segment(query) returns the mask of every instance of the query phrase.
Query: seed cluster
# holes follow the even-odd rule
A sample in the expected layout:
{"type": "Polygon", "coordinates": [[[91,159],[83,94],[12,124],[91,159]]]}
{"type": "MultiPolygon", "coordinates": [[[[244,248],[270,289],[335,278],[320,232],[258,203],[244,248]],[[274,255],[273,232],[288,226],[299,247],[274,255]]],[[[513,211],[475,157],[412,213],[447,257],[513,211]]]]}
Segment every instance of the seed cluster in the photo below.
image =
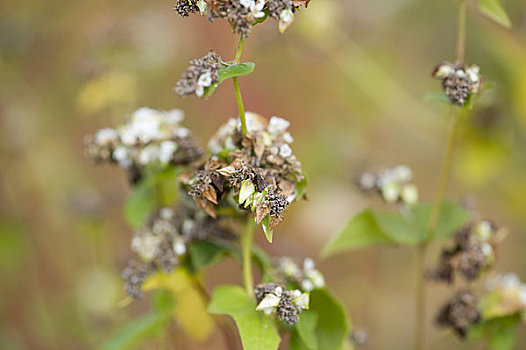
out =
{"type": "Polygon", "coordinates": [[[255,310],[266,312],[264,313],[268,315],[275,313],[279,319],[291,326],[299,321],[299,315],[304,309],[308,309],[309,300],[307,294],[297,290],[286,291],[283,286],[275,283],[267,283],[265,284],[259,284],[255,289],[255,294],[258,305],[255,310]]]}
{"type": "Polygon", "coordinates": [[[147,108],[140,108],[133,113],[127,122],[115,129],[109,128],[98,130],[94,135],[86,137],[85,144],[85,150],[86,156],[95,161],[117,164],[128,172],[131,182],[135,183],[141,179],[144,171],[151,168],[162,168],[172,165],[188,164],[201,157],[202,151],[193,138],[189,129],[182,127],[180,123],[184,117],[184,113],[178,109],[167,111],[160,111],[147,108]]]}
{"type": "Polygon", "coordinates": [[[325,287],[325,280],[321,272],[317,270],[313,259],[309,258],[304,258],[301,269],[292,257],[280,257],[274,265],[274,273],[275,279],[287,285],[292,284],[297,286],[301,290],[307,292],[325,287]]]}
{"type": "Polygon", "coordinates": [[[250,112],[246,114],[248,133],[243,139],[241,135],[239,122],[233,119],[220,128],[209,144],[212,155],[201,170],[196,172],[187,182],[189,189],[189,195],[193,197],[197,204],[212,216],[216,216],[214,205],[218,205],[221,200],[227,201],[233,195],[237,196],[239,207],[253,213],[256,222],[260,223],[266,219],[268,228],[272,230],[283,218],[282,214],[292,201],[299,198],[301,194],[296,187],[304,180],[300,163],[292,153],[290,146],[293,139],[286,130],[290,123],[282,118],[272,117],[268,123],[263,117],[250,112]]]}
{"type": "Polygon", "coordinates": [[[135,231],[131,243],[131,249],[140,256],[142,264],[134,261],[123,271],[123,276],[126,282],[126,290],[131,297],[141,297],[140,287],[145,278],[151,273],[157,270],[170,274],[186,255],[189,243],[198,240],[206,240],[231,239],[230,233],[219,225],[218,221],[184,206],[180,206],[175,211],[171,208],[163,208],[153,215],[144,227],[135,231]]]}
{"type": "Polygon", "coordinates": [[[374,192],[380,194],[387,203],[391,203],[402,202],[409,205],[416,204],[418,201],[418,189],[412,182],[413,174],[411,169],[408,166],[402,165],[380,171],[366,172],[361,174],[356,181],[359,188],[366,192],[374,192]]]}
{"type": "Polygon", "coordinates": [[[484,220],[476,223],[472,223],[465,227],[455,234],[454,239],[454,246],[449,249],[443,249],[441,255],[438,267],[432,274],[435,279],[449,283],[453,283],[455,272],[459,273],[468,281],[473,281],[479,277],[492,266],[495,258],[494,245],[491,240],[495,234],[495,229],[489,221],[484,220]]]}
{"type": "Polygon", "coordinates": [[[221,58],[217,53],[210,51],[209,53],[201,58],[191,60],[188,68],[184,71],[180,80],[176,83],[175,92],[180,96],[185,97],[192,94],[196,94],[198,97],[202,97],[207,89],[220,80],[219,74],[219,70],[222,66],[222,62],[221,58]]]}
{"type": "Polygon", "coordinates": [[[452,63],[446,62],[442,62],[435,67],[432,74],[434,78],[442,81],[442,85],[444,92],[452,104],[463,106],[469,102],[473,95],[478,94],[482,87],[482,79],[479,72],[480,68],[476,65],[467,66],[458,62],[452,63]]]}
{"type": "Polygon", "coordinates": [[[481,313],[477,305],[478,303],[477,297],[470,290],[463,290],[456,293],[441,309],[436,319],[436,323],[440,326],[453,328],[461,338],[465,338],[465,337],[470,326],[481,321],[481,313]]]}
{"type": "Polygon", "coordinates": [[[278,28],[282,32],[294,21],[294,13],[302,6],[307,6],[310,0],[178,0],[174,8],[179,15],[186,18],[190,14],[198,11],[212,22],[216,19],[226,19],[232,27],[233,32],[245,38],[249,36],[253,25],[263,21],[268,17],[271,17],[278,20],[278,28]]]}

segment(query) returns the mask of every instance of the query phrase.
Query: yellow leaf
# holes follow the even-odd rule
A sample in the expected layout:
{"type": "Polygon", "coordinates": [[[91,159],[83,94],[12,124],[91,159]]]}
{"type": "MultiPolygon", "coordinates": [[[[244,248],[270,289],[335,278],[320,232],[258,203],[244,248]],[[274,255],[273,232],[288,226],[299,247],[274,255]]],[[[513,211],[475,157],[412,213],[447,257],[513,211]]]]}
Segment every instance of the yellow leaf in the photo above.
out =
{"type": "Polygon", "coordinates": [[[206,311],[207,307],[205,299],[194,286],[190,274],[183,268],[177,268],[170,274],[165,274],[160,272],[150,277],[144,282],[143,288],[146,292],[155,289],[166,289],[173,293],[176,302],[174,308],[174,315],[177,321],[185,331],[188,334],[196,340],[201,341],[205,340],[212,333],[214,326],[213,318],[206,311]]]}

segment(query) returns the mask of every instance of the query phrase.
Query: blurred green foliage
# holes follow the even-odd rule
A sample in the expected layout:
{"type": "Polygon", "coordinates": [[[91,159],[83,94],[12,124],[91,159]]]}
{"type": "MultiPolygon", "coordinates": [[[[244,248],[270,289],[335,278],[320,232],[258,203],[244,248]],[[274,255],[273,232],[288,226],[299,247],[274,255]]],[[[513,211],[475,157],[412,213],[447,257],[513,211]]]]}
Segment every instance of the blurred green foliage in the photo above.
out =
{"type": "MultiPolygon", "coordinates": [[[[119,302],[124,298],[119,273],[129,256],[130,230],[125,223],[122,210],[128,190],[127,181],[117,169],[93,166],[83,159],[82,137],[97,128],[116,125],[129,112],[141,106],[168,109],[181,106],[187,113],[186,124],[204,141],[224,120],[237,114],[232,92],[225,86],[203,103],[194,98],[181,99],[170,91],[190,60],[214,49],[225,58],[233,56],[236,41],[226,24],[212,24],[201,18],[182,20],[171,11],[172,3],[165,1],[58,1],[25,0],[0,3],[0,160],[0,275],[2,281],[0,349],[50,348],[54,349],[95,348],[110,334],[145,312],[147,301],[123,308],[119,302]]],[[[456,27],[454,1],[393,0],[389,1],[313,0],[283,37],[273,25],[259,25],[245,45],[246,59],[257,63],[258,69],[249,77],[240,77],[247,109],[266,115],[279,115],[291,120],[295,151],[310,176],[308,201],[293,208],[275,236],[269,253],[302,256],[315,254],[350,216],[372,204],[350,185],[352,176],[369,165],[410,164],[425,200],[434,195],[448,108],[425,100],[425,96],[440,89],[429,73],[436,62],[453,59],[456,27]]],[[[462,116],[461,134],[450,193],[450,198],[474,197],[483,215],[509,228],[511,233],[502,246],[499,269],[516,271],[524,280],[526,267],[523,257],[526,198],[526,64],[526,3],[521,0],[508,0],[504,4],[514,28],[506,30],[484,17],[471,5],[468,12],[467,62],[479,64],[484,78],[495,86],[479,99],[476,107],[462,116]]],[[[402,317],[412,306],[414,256],[407,249],[392,251],[368,251],[329,260],[320,265],[335,291],[352,313],[354,322],[369,329],[372,348],[408,348],[412,338],[412,319],[402,317]]],[[[433,330],[429,319],[430,341],[436,349],[462,346],[451,336],[433,330]]],[[[220,263],[207,278],[211,286],[231,276],[231,271],[240,268],[234,263],[220,263]]],[[[221,337],[218,333],[206,344],[173,342],[180,348],[209,349],[221,337]]],[[[437,306],[444,298],[444,290],[438,290],[430,297],[437,306]]],[[[519,344],[526,344],[525,330],[518,331],[519,344]]],[[[150,346],[160,346],[165,340],[153,339],[150,346]]]]}

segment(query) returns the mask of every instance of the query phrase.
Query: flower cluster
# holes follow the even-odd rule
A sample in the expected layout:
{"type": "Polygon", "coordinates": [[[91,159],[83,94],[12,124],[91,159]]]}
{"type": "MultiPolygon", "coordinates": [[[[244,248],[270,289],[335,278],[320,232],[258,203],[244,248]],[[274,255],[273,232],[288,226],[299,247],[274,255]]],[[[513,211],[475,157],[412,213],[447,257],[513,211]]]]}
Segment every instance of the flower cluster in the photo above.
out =
{"type": "Polygon", "coordinates": [[[167,207],[161,209],[151,217],[144,227],[135,231],[131,243],[131,249],[140,256],[142,263],[133,261],[124,271],[123,276],[126,282],[126,289],[129,295],[136,297],[141,295],[140,287],[145,278],[156,269],[170,274],[187,254],[189,243],[195,241],[228,239],[232,238],[229,231],[221,227],[219,222],[206,215],[183,206],[179,206],[176,210],[167,207]]]}
{"type": "Polygon", "coordinates": [[[275,313],[279,319],[291,326],[299,321],[299,315],[304,310],[309,308],[309,293],[303,293],[299,290],[285,290],[283,286],[273,283],[268,283],[266,284],[259,284],[255,289],[255,294],[258,305],[257,305],[256,310],[261,311],[268,315],[275,313]]]}
{"type": "Polygon", "coordinates": [[[190,130],[179,125],[184,117],[184,113],[178,109],[167,111],[160,111],[147,108],[140,108],[134,112],[126,123],[116,129],[108,128],[99,130],[93,135],[87,137],[85,151],[87,156],[97,162],[106,162],[118,164],[122,168],[129,172],[132,182],[139,181],[145,169],[163,167],[170,165],[188,164],[202,156],[202,151],[197,145],[191,134],[190,130]]]}
{"type": "Polygon", "coordinates": [[[287,285],[291,284],[296,286],[303,291],[307,292],[325,287],[325,280],[321,272],[316,269],[315,262],[310,258],[305,258],[302,265],[302,270],[292,257],[280,257],[274,267],[274,273],[276,280],[280,281],[287,285]]]}
{"type": "Polygon", "coordinates": [[[458,335],[462,338],[466,336],[470,326],[481,321],[481,313],[478,307],[478,299],[470,290],[463,290],[456,293],[440,310],[436,319],[436,323],[440,326],[453,328],[458,335]]]}
{"type": "Polygon", "coordinates": [[[220,79],[219,74],[219,70],[222,66],[222,62],[221,57],[216,53],[211,50],[208,54],[201,58],[191,60],[188,68],[184,71],[180,80],[176,83],[175,92],[180,96],[184,97],[194,93],[199,97],[203,97],[206,89],[211,87],[215,83],[219,82],[220,79]]]}
{"type": "Polygon", "coordinates": [[[492,317],[507,316],[520,313],[521,315],[526,309],[526,284],[521,282],[517,275],[512,273],[506,274],[497,274],[494,276],[487,278],[484,282],[485,292],[480,303],[484,316],[488,318],[492,317]]]}
{"type": "Polygon", "coordinates": [[[200,12],[202,16],[207,16],[209,20],[213,22],[217,18],[221,19],[224,18],[229,22],[234,32],[244,38],[248,37],[251,31],[251,27],[256,24],[264,21],[268,16],[277,19],[280,32],[284,32],[293,21],[296,10],[303,5],[307,6],[310,0],[178,0],[174,8],[178,14],[184,17],[188,17],[190,13],[200,12]]]}
{"type": "Polygon", "coordinates": [[[495,247],[493,238],[495,235],[495,229],[489,221],[483,220],[468,225],[456,233],[454,237],[454,246],[450,249],[443,249],[441,255],[438,267],[432,275],[437,279],[449,283],[453,282],[455,272],[459,272],[467,281],[472,281],[478,278],[484,272],[493,265],[495,258],[495,247]]]}
{"type": "Polygon", "coordinates": [[[257,223],[262,223],[265,231],[273,229],[283,218],[282,213],[293,200],[301,198],[305,182],[300,163],[292,153],[290,144],[293,140],[290,134],[286,130],[290,123],[282,118],[272,117],[268,123],[263,117],[250,112],[246,114],[248,134],[242,137],[240,122],[233,119],[219,129],[215,136],[210,140],[209,147],[213,156],[207,161],[203,169],[197,172],[187,183],[189,187],[189,193],[200,207],[204,208],[210,215],[215,216],[215,210],[214,205],[218,205],[220,200],[225,199],[225,202],[237,195],[237,203],[229,203],[252,212],[257,223]]]}
{"type": "Polygon", "coordinates": [[[482,78],[479,72],[480,68],[476,65],[466,66],[463,64],[458,62],[452,63],[446,62],[442,62],[435,67],[432,73],[433,77],[442,81],[442,85],[444,92],[452,104],[463,106],[469,103],[471,99],[474,95],[479,93],[482,87],[482,78]]]}
{"type": "Polygon", "coordinates": [[[418,189],[412,182],[413,174],[410,168],[404,165],[400,165],[398,166],[377,172],[366,172],[360,175],[357,180],[358,187],[367,192],[376,192],[380,194],[387,203],[395,203],[401,201],[406,204],[410,205],[418,203],[418,189]]]}

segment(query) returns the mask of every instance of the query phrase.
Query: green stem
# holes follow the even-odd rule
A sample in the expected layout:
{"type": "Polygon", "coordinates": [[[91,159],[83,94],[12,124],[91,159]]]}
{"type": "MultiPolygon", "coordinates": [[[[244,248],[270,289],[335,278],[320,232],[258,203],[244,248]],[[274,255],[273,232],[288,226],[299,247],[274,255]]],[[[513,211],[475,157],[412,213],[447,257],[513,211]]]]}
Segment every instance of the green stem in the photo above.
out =
{"type": "MultiPolygon", "coordinates": [[[[446,150],[441,168],[439,181],[435,199],[433,205],[427,232],[428,234],[425,241],[418,246],[417,269],[416,317],[415,350],[421,350],[425,347],[426,291],[425,275],[426,257],[429,244],[433,239],[439,223],[441,209],[446,191],[449,175],[451,171],[453,156],[458,129],[459,109],[453,111],[450,130],[446,144],[446,150]]],[[[466,0],[459,0],[459,10],[457,42],[457,61],[463,64],[465,56],[466,34],[466,17],[467,7],[466,0]]]]}
{"type": "MultiPolygon", "coordinates": [[[[246,124],[245,110],[241,93],[238,80],[238,77],[233,77],[233,82],[237,104],[238,109],[241,123],[243,137],[247,135],[248,131],[246,124]]],[[[238,64],[240,60],[244,44],[244,39],[240,38],[237,49],[233,64],[238,64]]]]}
{"type": "Polygon", "coordinates": [[[247,293],[250,297],[254,297],[254,292],[252,270],[252,248],[253,238],[255,227],[255,223],[253,219],[249,217],[247,220],[244,232],[243,232],[241,237],[242,259],[243,279],[245,288],[247,293]]]}
{"type": "Polygon", "coordinates": [[[457,27],[458,32],[457,45],[457,61],[463,64],[464,60],[465,53],[466,31],[466,24],[467,0],[459,0],[459,8],[458,29],[457,27]]]}

